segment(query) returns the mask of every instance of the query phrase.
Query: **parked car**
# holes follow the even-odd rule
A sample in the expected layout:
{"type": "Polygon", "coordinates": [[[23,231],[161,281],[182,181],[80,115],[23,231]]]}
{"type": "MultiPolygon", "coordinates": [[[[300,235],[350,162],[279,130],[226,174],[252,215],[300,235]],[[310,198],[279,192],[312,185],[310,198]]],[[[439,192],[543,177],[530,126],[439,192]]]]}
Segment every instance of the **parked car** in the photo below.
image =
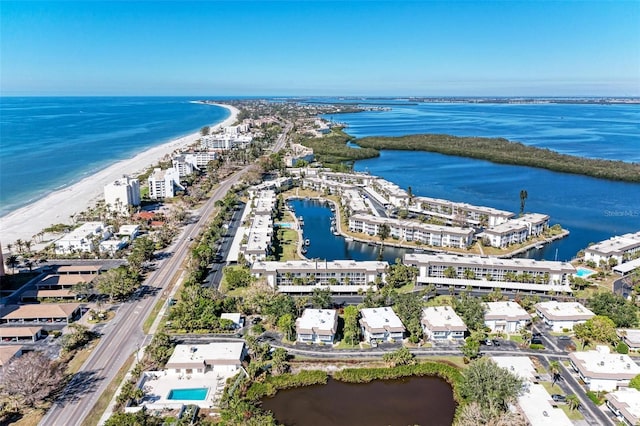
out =
{"type": "Polygon", "coordinates": [[[500,341],[497,339],[492,339],[492,341],[490,342],[492,342],[494,346],[500,346],[500,341]]]}
{"type": "Polygon", "coordinates": [[[535,344],[542,345],[543,343],[543,341],[538,337],[533,337],[531,340],[531,344],[535,344]]]}
{"type": "Polygon", "coordinates": [[[484,344],[488,346],[492,346],[493,345],[493,341],[490,339],[486,339],[484,342],[484,344]]]}
{"type": "Polygon", "coordinates": [[[551,396],[553,400],[553,401],[558,402],[566,402],[566,396],[559,394],[552,394],[551,396]]]}
{"type": "Polygon", "coordinates": [[[562,335],[558,337],[558,340],[571,340],[571,337],[566,335],[562,335]]]}

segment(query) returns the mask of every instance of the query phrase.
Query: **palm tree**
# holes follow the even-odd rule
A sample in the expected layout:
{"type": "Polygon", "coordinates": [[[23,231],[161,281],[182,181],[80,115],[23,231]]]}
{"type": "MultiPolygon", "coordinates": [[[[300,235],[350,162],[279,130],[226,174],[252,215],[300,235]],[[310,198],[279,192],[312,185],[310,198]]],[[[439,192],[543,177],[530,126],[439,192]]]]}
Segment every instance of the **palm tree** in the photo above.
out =
{"type": "Polygon", "coordinates": [[[528,194],[526,190],[524,189],[523,188],[520,192],[520,214],[521,216],[524,212],[526,200],[528,198],[528,194]]]}
{"type": "Polygon", "coordinates": [[[551,374],[552,374],[553,381],[552,382],[552,386],[561,378],[560,371],[560,363],[557,361],[551,361],[549,364],[551,374]]]}
{"type": "Polygon", "coordinates": [[[579,408],[581,404],[579,399],[578,398],[575,394],[571,394],[566,397],[566,400],[568,405],[571,410],[575,410],[579,408]]]}
{"type": "Polygon", "coordinates": [[[8,267],[12,268],[12,272],[15,273],[15,268],[19,265],[18,256],[12,254],[5,259],[5,263],[8,267]]]}

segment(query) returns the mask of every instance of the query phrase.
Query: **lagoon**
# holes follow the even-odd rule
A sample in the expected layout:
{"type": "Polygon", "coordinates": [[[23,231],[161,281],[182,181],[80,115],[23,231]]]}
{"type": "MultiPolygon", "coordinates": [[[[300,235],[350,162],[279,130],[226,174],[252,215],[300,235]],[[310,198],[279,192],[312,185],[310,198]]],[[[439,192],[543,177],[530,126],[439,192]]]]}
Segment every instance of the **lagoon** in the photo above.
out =
{"type": "Polygon", "coordinates": [[[456,407],[451,386],[439,377],[409,377],[395,380],[377,380],[367,383],[347,383],[331,380],[325,385],[316,385],[280,391],[273,397],[262,400],[262,408],[273,412],[278,422],[287,425],[379,426],[388,425],[451,425],[456,407]]]}

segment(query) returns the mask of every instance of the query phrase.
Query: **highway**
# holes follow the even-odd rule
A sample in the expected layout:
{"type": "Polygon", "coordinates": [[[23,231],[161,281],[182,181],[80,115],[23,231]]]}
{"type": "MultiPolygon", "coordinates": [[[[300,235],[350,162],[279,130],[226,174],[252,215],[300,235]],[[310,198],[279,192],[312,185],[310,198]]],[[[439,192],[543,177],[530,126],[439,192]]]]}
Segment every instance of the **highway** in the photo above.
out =
{"type": "MultiPolygon", "coordinates": [[[[222,199],[253,165],[248,165],[220,184],[211,197],[197,212],[198,220],[185,226],[182,232],[171,246],[165,250],[167,257],[158,262],[158,268],[152,272],[143,285],[145,295],[124,303],[117,309],[116,317],[102,329],[103,335],[88,358],[41,421],[39,425],[54,426],[81,425],[113,379],[132,353],[144,345],[147,337],[142,330],[142,325],[176,273],[180,270],[182,263],[188,254],[190,244],[204,226],[215,209],[215,202],[222,199]]],[[[288,123],[284,131],[278,138],[272,150],[278,151],[284,146],[287,134],[293,126],[288,123]]]]}

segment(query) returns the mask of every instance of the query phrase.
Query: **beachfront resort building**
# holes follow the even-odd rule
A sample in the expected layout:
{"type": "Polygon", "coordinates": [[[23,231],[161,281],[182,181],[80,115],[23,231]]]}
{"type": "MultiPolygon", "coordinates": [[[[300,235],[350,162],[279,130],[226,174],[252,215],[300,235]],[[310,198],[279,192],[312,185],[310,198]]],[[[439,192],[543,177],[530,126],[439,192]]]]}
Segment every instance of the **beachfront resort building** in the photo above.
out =
{"type": "Polygon", "coordinates": [[[608,346],[597,346],[595,350],[580,352],[573,352],[569,353],[570,364],[578,374],[580,378],[588,387],[592,391],[604,391],[608,392],[613,391],[620,387],[628,387],[630,380],[640,373],[640,367],[634,362],[632,358],[625,354],[611,353],[608,346]]]}
{"type": "Polygon", "coordinates": [[[283,293],[298,294],[312,293],[315,288],[329,288],[332,293],[347,293],[356,294],[370,289],[377,290],[377,283],[384,283],[388,262],[341,260],[330,261],[312,260],[292,260],[287,262],[265,261],[254,262],[251,268],[252,275],[258,278],[263,278],[272,287],[283,293]]]}
{"type": "Polygon", "coordinates": [[[361,318],[359,321],[365,342],[380,341],[392,342],[393,341],[400,341],[403,339],[405,328],[401,320],[395,313],[391,307],[381,307],[379,308],[365,308],[360,310],[361,318]]]}
{"type": "Polygon", "coordinates": [[[155,168],[152,174],[148,177],[149,195],[150,199],[174,198],[176,188],[183,190],[185,189],[180,184],[180,176],[178,170],[171,168],[163,170],[159,168],[155,168]]]}
{"type": "Polygon", "coordinates": [[[463,256],[443,254],[407,253],[404,257],[403,264],[418,267],[417,283],[425,285],[432,284],[439,286],[452,286],[457,289],[464,289],[468,287],[479,289],[490,289],[495,288],[506,290],[527,291],[544,293],[551,292],[571,292],[569,277],[577,271],[569,262],[547,261],[539,261],[521,258],[505,259],[492,257],[472,256],[463,256]]]}
{"type": "Polygon", "coordinates": [[[54,242],[55,253],[60,255],[88,252],[93,252],[97,250],[100,243],[110,238],[112,234],[112,229],[101,222],[86,222],[79,227],[66,234],[54,242]]]}
{"type": "Polygon", "coordinates": [[[437,341],[446,340],[462,340],[467,332],[467,328],[464,322],[450,306],[438,306],[436,307],[427,307],[423,309],[421,322],[423,329],[426,338],[437,341]]]}
{"type": "Polygon", "coordinates": [[[201,137],[201,148],[206,150],[225,151],[231,150],[237,148],[243,148],[249,145],[253,138],[251,135],[243,135],[232,133],[217,133],[201,137]]]}
{"type": "Polygon", "coordinates": [[[635,426],[640,424],[640,391],[634,388],[627,388],[608,393],[605,396],[607,406],[621,423],[628,426],[635,426]]]}
{"type": "Polygon", "coordinates": [[[113,255],[119,250],[126,248],[139,234],[140,230],[140,225],[121,225],[118,231],[114,232],[113,238],[111,239],[100,242],[99,247],[101,252],[113,255]]]}
{"type": "Polygon", "coordinates": [[[489,328],[492,333],[505,333],[510,334],[519,332],[521,328],[525,327],[531,323],[532,317],[517,303],[513,301],[500,301],[498,302],[490,302],[484,303],[485,312],[484,319],[485,326],[489,328]]]}
{"type": "Polygon", "coordinates": [[[596,315],[579,302],[569,302],[547,301],[541,302],[535,305],[537,315],[542,319],[545,325],[555,332],[560,332],[573,330],[574,325],[583,323],[596,315]]]}
{"type": "Polygon", "coordinates": [[[337,311],[332,309],[305,309],[302,316],[296,320],[296,327],[297,341],[307,343],[317,343],[332,344],[336,333],[338,321],[337,311]]]}
{"type": "Polygon", "coordinates": [[[630,233],[619,236],[615,236],[607,240],[592,245],[585,249],[585,261],[592,261],[599,265],[601,261],[608,262],[614,258],[617,264],[621,264],[625,261],[630,260],[636,253],[640,252],[640,231],[634,233],[630,233]]]}
{"type": "Polygon", "coordinates": [[[355,214],[349,218],[349,230],[352,232],[364,233],[370,236],[377,236],[382,226],[385,225],[389,228],[389,236],[396,240],[411,242],[414,241],[427,245],[437,247],[446,247],[465,248],[469,246],[473,243],[474,230],[470,228],[434,225],[410,220],[393,219],[373,215],[355,214]]]}
{"type": "Polygon", "coordinates": [[[201,375],[210,372],[234,372],[241,368],[242,362],[247,354],[244,342],[216,342],[205,344],[177,344],[171,356],[166,365],[166,370],[171,373],[177,375],[193,375],[197,374],[201,375]]]}
{"type": "Polygon", "coordinates": [[[128,215],[131,207],[132,208],[140,205],[140,187],[138,179],[135,179],[125,175],[123,177],[108,184],[104,187],[104,193],[105,205],[112,211],[116,211],[124,215],[128,215]]]}

